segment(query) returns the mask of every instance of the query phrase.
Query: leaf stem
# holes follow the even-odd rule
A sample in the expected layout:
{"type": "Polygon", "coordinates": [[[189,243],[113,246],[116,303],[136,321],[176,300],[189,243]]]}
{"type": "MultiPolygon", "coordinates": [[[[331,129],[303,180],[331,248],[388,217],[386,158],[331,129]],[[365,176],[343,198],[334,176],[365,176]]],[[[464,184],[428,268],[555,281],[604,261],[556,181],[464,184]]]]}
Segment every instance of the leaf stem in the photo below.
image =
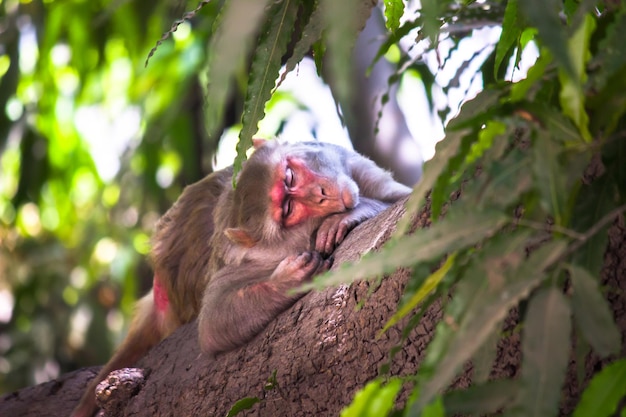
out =
{"type": "Polygon", "coordinates": [[[584,244],[593,236],[597,233],[617,216],[622,212],[626,211],[626,204],[625,204],[618,207],[611,211],[601,218],[598,222],[588,229],[585,233],[581,235],[580,239],[569,247],[559,258],[557,262],[559,262],[564,259],[577,250],[584,244]]]}
{"type": "Polygon", "coordinates": [[[618,215],[626,210],[626,204],[623,204],[608,213],[604,216],[595,224],[582,235],[580,241],[576,243],[572,249],[576,250],[577,249],[594,235],[601,229],[610,222],[618,215]]]}
{"type": "Polygon", "coordinates": [[[547,232],[553,231],[559,233],[577,240],[581,240],[586,238],[585,235],[587,234],[580,233],[567,228],[556,225],[552,225],[544,223],[534,221],[530,220],[519,219],[516,224],[521,226],[525,226],[530,228],[547,232]]]}

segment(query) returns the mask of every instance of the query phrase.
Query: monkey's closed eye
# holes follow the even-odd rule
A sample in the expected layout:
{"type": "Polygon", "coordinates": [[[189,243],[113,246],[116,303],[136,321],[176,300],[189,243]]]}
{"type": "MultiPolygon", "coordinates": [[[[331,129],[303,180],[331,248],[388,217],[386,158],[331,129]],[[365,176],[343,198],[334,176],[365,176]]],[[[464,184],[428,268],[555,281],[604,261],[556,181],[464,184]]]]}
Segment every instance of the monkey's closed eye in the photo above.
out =
{"type": "Polygon", "coordinates": [[[283,219],[285,219],[290,216],[293,210],[293,203],[292,199],[288,198],[287,197],[283,203],[282,211],[282,215],[283,219]]]}
{"type": "Polygon", "coordinates": [[[292,188],[295,184],[295,176],[293,170],[289,167],[287,167],[285,173],[285,184],[288,188],[292,188]]]}

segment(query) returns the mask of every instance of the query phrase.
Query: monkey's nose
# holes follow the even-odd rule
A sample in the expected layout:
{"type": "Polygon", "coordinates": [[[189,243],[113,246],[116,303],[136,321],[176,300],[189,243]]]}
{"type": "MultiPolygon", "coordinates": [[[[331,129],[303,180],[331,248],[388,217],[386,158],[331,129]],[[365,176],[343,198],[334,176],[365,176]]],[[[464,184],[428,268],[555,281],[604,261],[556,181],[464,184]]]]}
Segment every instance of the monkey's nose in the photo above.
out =
{"type": "Polygon", "coordinates": [[[341,194],[341,198],[343,203],[346,208],[346,209],[350,209],[354,208],[356,201],[355,197],[352,192],[348,189],[344,189],[341,194]]]}

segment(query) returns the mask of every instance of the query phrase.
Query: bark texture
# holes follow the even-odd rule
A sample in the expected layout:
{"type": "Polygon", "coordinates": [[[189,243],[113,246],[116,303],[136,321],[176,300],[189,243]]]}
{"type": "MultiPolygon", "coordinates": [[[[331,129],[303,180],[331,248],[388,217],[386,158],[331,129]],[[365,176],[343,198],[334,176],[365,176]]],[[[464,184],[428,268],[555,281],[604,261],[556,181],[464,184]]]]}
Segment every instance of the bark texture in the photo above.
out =
{"type": "MultiPolygon", "coordinates": [[[[200,354],[195,323],[184,326],[153,349],[137,366],[144,369],[146,377],[143,387],[127,403],[119,416],[224,416],[235,402],[245,397],[258,397],[263,400],[242,415],[267,416],[338,416],[342,408],[349,404],[355,392],[369,380],[379,375],[380,367],[389,361],[389,350],[401,342],[401,324],[377,338],[378,331],[393,314],[408,276],[408,271],[400,270],[383,280],[379,286],[366,282],[308,294],[270,324],[266,330],[247,346],[211,360],[200,354]],[[278,387],[271,390],[263,389],[275,370],[278,387]]],[[[63,416],[68,414],[79,399],[86,384],[96,375],[97,367],[65,374],[56,380],[0,397],[0,416],[63,416]]],[[[623,221],[616,221],[611,230],[603,277],[614,314],[622,332],[622,356],[626,352],[626,232],[623,221]]],[[[402,212],[402,205],[396,205],[353,231],[337,251],[335,265],[358,258],[362,253],[380,246],[389,236],[402,212]]],[[[408,337],[390,365],[390,374],[408,374],[416,371],[442,312],[439,305],[435,305],[408,337]]],[[[510,377],[519,373],[519,332],[514,333],[500,342],[491,377],[510,377]]],[[[587,383],[578,383],[573,359],[561,412],[568,415],[587,383]]],[[[597,359],[589,355],[586,365],[586,380],[603,365],[597,359]]],[[[471,365],[467,365],[465,373],[455,380],[455,386],[466,386],[470,381],[471,365]]],[[[415,219],[416,228],[427,226],[427,213],[415,219]]],[[[516,322],[516,312],[512,311],[505,326],[512,328],[516,322]]]]}

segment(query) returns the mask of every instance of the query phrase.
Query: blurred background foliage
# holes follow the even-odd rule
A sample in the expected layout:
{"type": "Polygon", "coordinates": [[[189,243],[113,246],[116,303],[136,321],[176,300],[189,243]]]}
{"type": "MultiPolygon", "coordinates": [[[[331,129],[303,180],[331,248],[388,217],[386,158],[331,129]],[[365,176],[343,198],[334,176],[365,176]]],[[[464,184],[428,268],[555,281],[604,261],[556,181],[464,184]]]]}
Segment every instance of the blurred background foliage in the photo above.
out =
{"type": "Polygon", "coordinates": [[[211,6],[194,18],[197,28],[192,31],[189,22],[182,25],[169,42],[164,43],[147,67],[143,66],[150,50],[168,27],[184,13],[184,2],[76,1],[7,1],[0,3],[0,392],[39,382],[82,365],[104,362],[117,342],[138,291],[150,286],[151,274],[146,259],[153,224],[179,194],[181,186],[201,178],[209,166],[211,153],[201,150],[206,145],[198,119],[201,99],[197,76],[205,60],[205,42],[211,6]]]}

